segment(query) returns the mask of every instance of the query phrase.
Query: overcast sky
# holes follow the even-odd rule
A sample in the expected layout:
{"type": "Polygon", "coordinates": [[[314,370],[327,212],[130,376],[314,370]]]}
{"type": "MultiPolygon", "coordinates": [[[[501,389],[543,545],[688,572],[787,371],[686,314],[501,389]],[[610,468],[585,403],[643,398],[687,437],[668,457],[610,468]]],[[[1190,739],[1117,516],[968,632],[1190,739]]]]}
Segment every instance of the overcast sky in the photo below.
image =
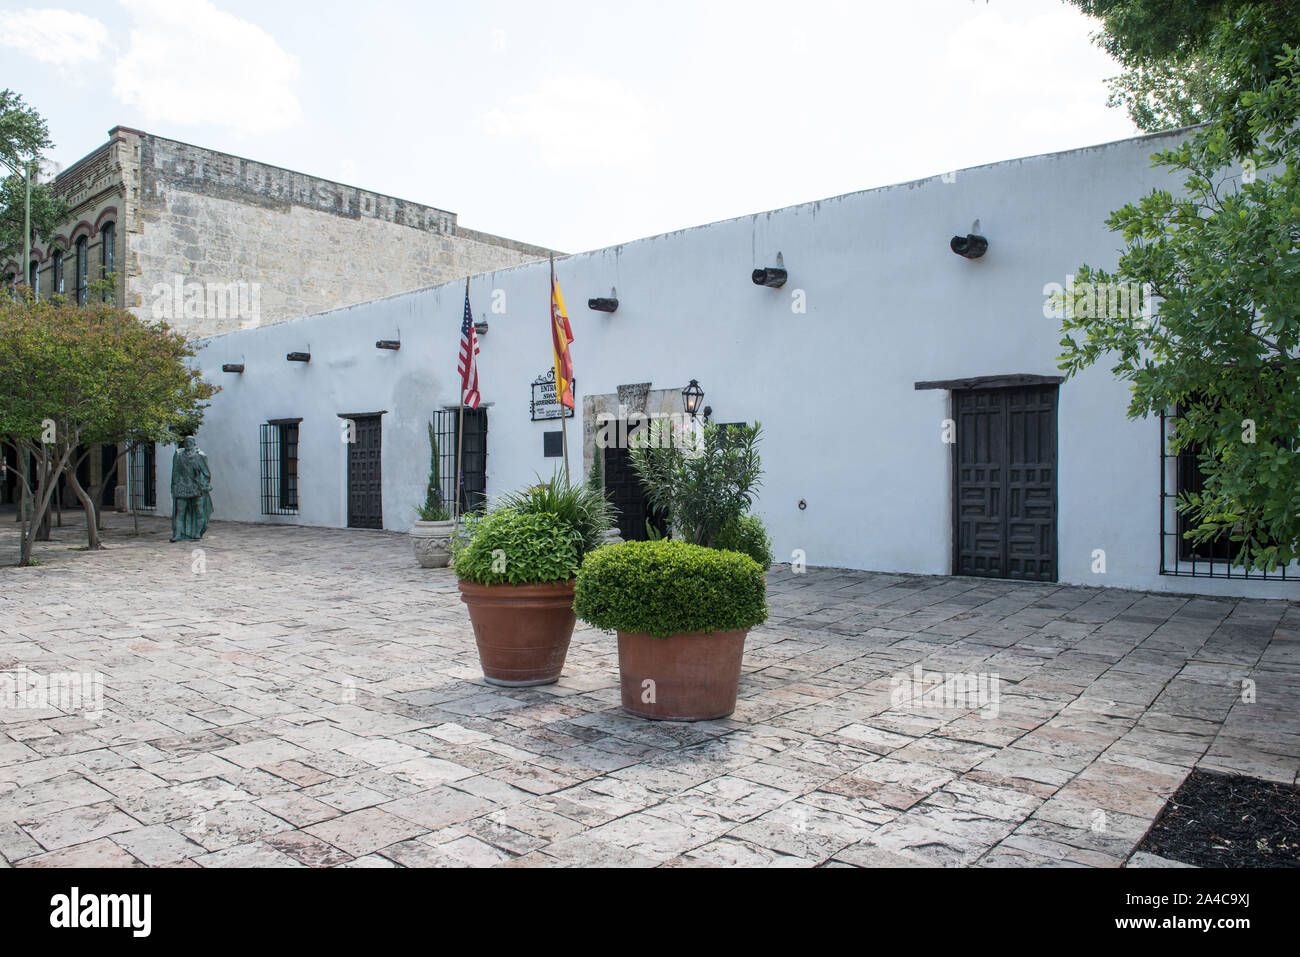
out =
{"type": "Polygon", "coordinates": [[[1096,26],[1061,0],[869,0],[602,2],[457,2],[225,0],[101,0],[42,7],[0,0],[0,84],[15,90],[47,117],[56,145],[54,159],[68,165],[105,141],[108,128],[120,124],[455,211],[465,226],[574,252],[707,222],[1004,159],[1120,139],[1137,133],[1123,111],[1107,108],[1104,80],[1118,69],[1088,38],[1096,26]]]}

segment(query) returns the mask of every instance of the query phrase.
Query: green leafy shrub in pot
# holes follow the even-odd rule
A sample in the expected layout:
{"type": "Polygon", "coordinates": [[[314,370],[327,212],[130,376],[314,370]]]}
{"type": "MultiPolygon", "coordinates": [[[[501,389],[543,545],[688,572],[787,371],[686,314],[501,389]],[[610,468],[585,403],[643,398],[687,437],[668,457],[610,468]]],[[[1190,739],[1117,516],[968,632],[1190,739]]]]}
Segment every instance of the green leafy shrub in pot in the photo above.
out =
{"type": "Polygon", "coordinates": [[[676,634],[748,629],[768,619],[764,572],[752,558],[736,552],[713,549],[674,540],[652,541],[634,541],[610,545],[588,554],[577,575],[574,606],[577,616],[599,629],[645,634],[660,638],[676,634]]]}
{"type": "Polygon", "coordinates": [[[770,538],[761,519],[754,514],[747,514],[728,522],[719,533],[714,542],[715,548],[740,552],[753,558],[765,572],[770,568],[773,561],[770,538]]]}
{"type": "Polygon", "coordinates": [[[523,513],[504,507],[474,521],[471,536],[453,539],[454,569],[461,580],[481,585],[508,584],[514,585],[569,581],[574,578],[581,562],[581,555],[571,526],[555,515],[523,513]]]}

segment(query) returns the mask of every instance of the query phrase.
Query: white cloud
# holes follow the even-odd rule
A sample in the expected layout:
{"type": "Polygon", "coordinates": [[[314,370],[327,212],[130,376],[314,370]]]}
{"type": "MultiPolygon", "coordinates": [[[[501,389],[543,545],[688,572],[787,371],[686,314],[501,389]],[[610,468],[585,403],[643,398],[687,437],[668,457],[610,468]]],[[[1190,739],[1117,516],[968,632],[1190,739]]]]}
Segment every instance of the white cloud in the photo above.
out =
{"type": "Polygon", "coordinates": [[[111,42],[108,30],[103,23],[88,15],[60,9],[29,9],[0,13],[0,44],[19,50],[41,62],[62,66],[98,60],[111,42]]]}
{"type": "Polygon", "coordinates": [[[294,89],[299,75],[299,58],[284,51],[270,35],[256,25],[217,9],[209,0],[121,0],[134,19],[130,34],[130,48],[114,67],[114,93],[121,101],[142,111],[144,121],[226,126],[244,133],[262,133],[293,126],[302,120],[302,109],[294,89]]]}
{"type": "Polygon", "coordinates": [[[506,143],[519,143],[534,150],[541,161],[554,169],[579,170],[597,167],[639,165],[649,159],[660,136],[661,120],[655,108],[613,79],[586,74],[549,77],[536,91],[509,97],[504,106],[481,115],[477,123],[488,136],[506,143]]]}

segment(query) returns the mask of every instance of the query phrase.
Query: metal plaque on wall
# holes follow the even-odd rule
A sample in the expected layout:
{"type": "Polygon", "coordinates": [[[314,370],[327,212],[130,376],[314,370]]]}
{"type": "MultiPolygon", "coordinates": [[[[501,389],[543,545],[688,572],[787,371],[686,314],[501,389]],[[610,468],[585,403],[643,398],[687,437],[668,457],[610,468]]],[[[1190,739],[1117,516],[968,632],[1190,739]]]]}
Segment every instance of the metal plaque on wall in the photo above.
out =
{"type": "MultiPolygon", "coordinates": [[[[532,393],[530,403],[530,410],[532,421],[542,421],[560,418],[562,412],[566,417],[573,418],[576,410],[561,406],[556,390],[555,375],[554,369],[550,368],[531,383],[532,393]]],[[[571,388],[576,396],[576,379],[571,381],[571,388]]]]}

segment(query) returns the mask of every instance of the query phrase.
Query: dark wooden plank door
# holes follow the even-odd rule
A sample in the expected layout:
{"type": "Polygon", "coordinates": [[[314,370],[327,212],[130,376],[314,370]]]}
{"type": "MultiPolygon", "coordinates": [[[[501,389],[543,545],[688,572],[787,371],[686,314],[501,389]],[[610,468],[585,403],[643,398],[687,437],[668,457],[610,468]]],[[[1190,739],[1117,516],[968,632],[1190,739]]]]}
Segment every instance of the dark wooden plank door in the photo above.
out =
{"type": "Polygon", "coordinates": [[[352,417],[355,427],[355,441],[348,444],[348,527],[379,529],[383,527],[382,514],[382,418],[378,415],[352,417]]]}
{"type": "Polygon", "coordinates": [[[1003,389],[959,390],[952,392],[958,437],[954,449],[954,574],[1045,581],[1056,581],[1057,436],[1056,431],[1057,387],[1053,385],[1003,389]]]}

